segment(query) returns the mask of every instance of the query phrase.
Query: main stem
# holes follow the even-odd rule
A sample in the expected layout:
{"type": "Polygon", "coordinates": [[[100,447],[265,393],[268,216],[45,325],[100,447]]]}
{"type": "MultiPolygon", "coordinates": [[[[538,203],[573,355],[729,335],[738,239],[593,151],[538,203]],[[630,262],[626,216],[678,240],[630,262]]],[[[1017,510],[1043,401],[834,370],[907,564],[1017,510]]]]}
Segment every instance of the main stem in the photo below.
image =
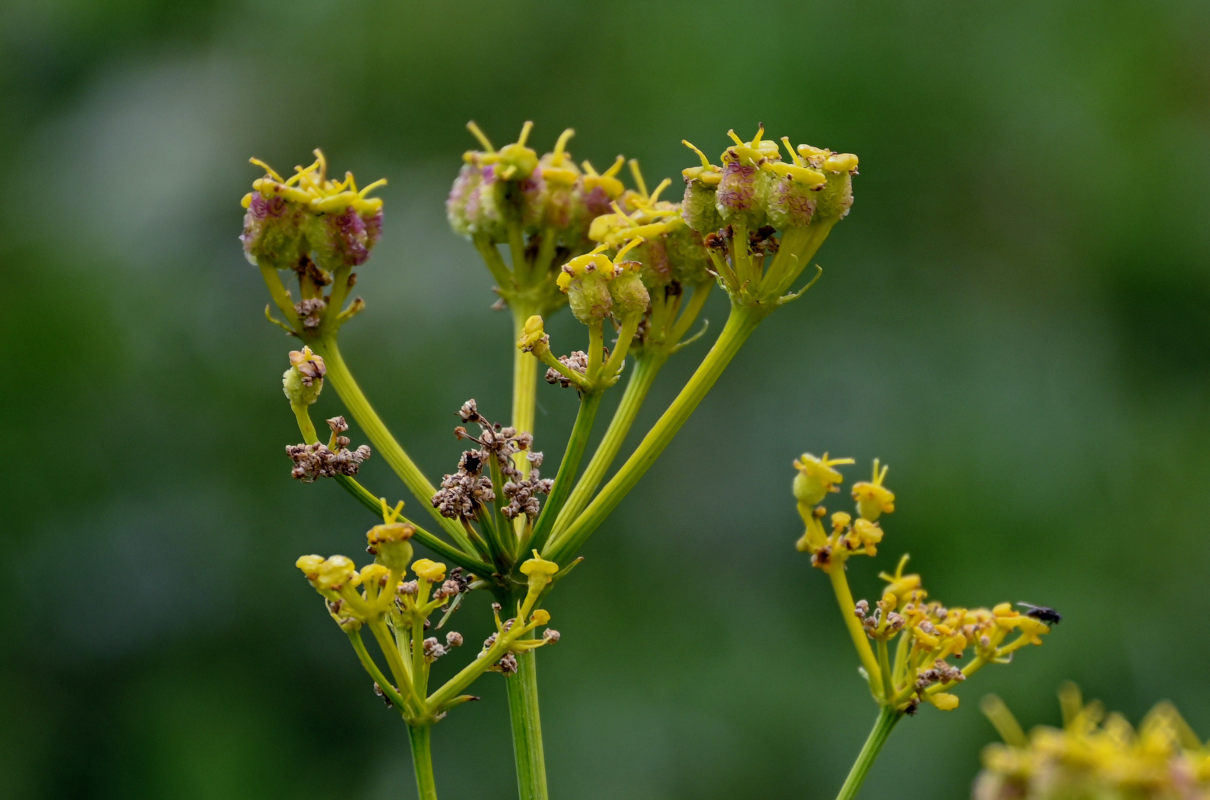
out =
{"type": "Polygon", "coordinates": [[[548,800],[548,794],[539,709],[536,664],[536,655],[533,651],[517,655],[517,672],[506,678],[506,684],[516,765],[519,800],[548,800]]]}
{"type": "Polygon", "coordinates": [[[409,736],[418,792],[420,800],[437,800],[437,795],[433,770],[431,747],[431,725],[408,726],[409,736]]]}
{"type": "Polygon", "coordinates": [[[683,389],[621,467],[579,517],[566,530],[549,541],[543,556],[561,564],[579,549],[591,534],[646,472],[693,412],[763,317],[759,310],[747,306],[733,305],[727,321],[717,340],[683,389]]]}
{"type": "Polygon", "coordinates": [[[851,800],[856,797],[865,778],[895,725],[904,714],[884,705],[869,735],[837,796],[837,800],[851,800]]]}
{"type": "MultiPolygon", "coordinates": [[[[518,671],[506,679],[507,693],[519,800],[547,800],[548,794],[539,708],[535,652],[517,654],[518,671]]],[[[533,432],[535,420],[535,399],[538,360],[514,347],[513,426],[520,432],[533,432]]],[[[531,310],[514,306],[514,341],[519,338],[531,310]]],[[[529,464],[521,453],[522,470],[528,476],[529,464]]]]}

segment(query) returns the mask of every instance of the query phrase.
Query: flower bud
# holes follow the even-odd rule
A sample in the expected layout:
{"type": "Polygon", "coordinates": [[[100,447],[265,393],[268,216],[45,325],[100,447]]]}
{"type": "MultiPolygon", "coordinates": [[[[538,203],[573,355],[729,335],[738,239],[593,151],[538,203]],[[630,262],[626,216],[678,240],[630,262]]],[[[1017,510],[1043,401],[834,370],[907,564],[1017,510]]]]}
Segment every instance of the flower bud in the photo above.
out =
{"type": "Polygon", "coordinates": [[[527,577],[531,591],[545,587],[559,570],[558,565],[554,562],[541,558],[535,549],[533,557],[523,562],[519,568],[521,573],[527,577]]]}
{"type": "Polygon", "coordinates": [[[293,406],[309,406],[315,403],[322,391],[326,370],[326,366],[322,357],[314,353],[305,345],[302,351],[290,351],[289,356],[291,367],[282,374],[283,392],[293,406]]]}
{"type": "Polygon", "coordinates": [[[545,333],[543,318],[539,315],[531,315],[524,324],[522,332],[518,339],[517,346],[522,352],[533,352],[540,355],[549,349],[549,335],[545,333]]]}
{"type": "Polygon", "coordinates": [[[411,566],[413,571],[419,578],[429,582],[431,584],[437,584],[444,580],[446,569],[446,565],[426,558],[416,560],[411,566]]]}
{"type": "Polygon", "coordinates": [[[809,506],[819,504],[835,485],[843,481],[843,475],[833,467],[840,465],[853,463],[853,459],[830,459],[826,453],[820,458],[805,452],[800,458],[795,460],[793,465],[798,471],[793,482],[793,493],[799,504],[809,506]]]}
{"type": "Polygon", "coordinates": [[[359,582],[359,576],[352,560],[342,555],[333,555],[317,566],[315,583],[316,587],[322,591],[326,590],[335,591],[347,584],[355,587],[359,582]]]}
{"type": "Polygon", "coordinates": [[[640,271],[643,266],[639,261],[623,261],[615,263],[615,277],[607,284],[611,298],[613,314],[620,319],[645,312],[650,304],[650,295],[640,276],[640,271]]]}
{"type": "Polygon", "coordinates": [[[358,212],[351,206],[337,213],[324,214],[315,218],[308,227],[308,240],[311,245],[316,264],[325,270],[332,271],[342,267],[360,266],[368,260],[370,251],[380,238],[383,218],[381,207],[375,211],[358,212]]]}
{"type": "Polygon", "coordinates": [[[598,323],[608,316],[613,306],[608,284],[613,272],[613,263],[600,252],[605,248],[600,247],[590,253],[576,257],[563,266],[557,280],[558,287],[567,294],[570,307],[577,320],[586,325],[598,323]]]}
{"type": "Polygon", "coordinates": [[[405,571],[413,555],[413,549],[409,541],[415,532],[415,527],[409,523],[391,522],[373,526],[367,533],[367,552],[375,556],[376,562],[401,573],[405,571]]]}

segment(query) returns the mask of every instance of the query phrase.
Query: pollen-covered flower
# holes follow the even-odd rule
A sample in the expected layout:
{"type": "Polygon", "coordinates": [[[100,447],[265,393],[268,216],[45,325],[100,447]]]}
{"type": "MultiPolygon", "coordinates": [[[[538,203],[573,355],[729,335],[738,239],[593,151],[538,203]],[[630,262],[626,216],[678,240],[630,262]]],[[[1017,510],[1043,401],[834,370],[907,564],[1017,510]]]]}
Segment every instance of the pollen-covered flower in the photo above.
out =
{"type": "Polygon", "coordinates": [[[1040,725],[1026,734],[1006,706],[995,696],[986,697],[980,705],[1004,741],[985,747],[982,757],[984,768],[975,782],[973,800],[1070,800],[1074,798],[1146,798],[1150,800],[1202,800],[1210,796],[1210,744],[1202,742],[1171,703],[1162,702],[1153,707],[1136,728],[1118,713],[1107,713],[1101,703],[1084,703],[1077,687],[1069,683],[1059,691],[1064,723],[1060,729],[1040,725]]]}
{"type": "Polygon", "coordinates": [[[290,368],[285,371],[282,378],[284,394],[293,405],[310,406],[316,402],[322,390],[326,368],[323,358],[305,345],[301,351],[295,350],[289,353],[290,368]]]}
{"type": "Polygon", "coordinates": [[[386,182],[383,178],[360,189],[349,171],[339,182],[328,177],[326,160],[321,150],[315,150],[316,160],[307,167],[298,166],[289,178],[284,178],[260,159],[250,159],[253,164],[264,169],[266,174],[253,182],[253,191],[244,196],[242,203],[246,211],[242,240],[248,261],[280,269],[298,269],[308,259],[324,270],[363,265],[380,236],[382,227],[382,200],[368,194],[386,182]]]}

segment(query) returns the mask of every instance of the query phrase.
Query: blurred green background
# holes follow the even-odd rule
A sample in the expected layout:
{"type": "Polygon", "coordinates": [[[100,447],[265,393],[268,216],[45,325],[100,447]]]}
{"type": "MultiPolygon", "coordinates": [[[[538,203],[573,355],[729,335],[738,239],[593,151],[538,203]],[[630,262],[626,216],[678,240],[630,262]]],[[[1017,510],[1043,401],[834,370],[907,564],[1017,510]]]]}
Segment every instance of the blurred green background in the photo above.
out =
{"type": "MultiPolygon", "coordinates": [[[[991,730],[976,708],[981,694],[998,691],[1027,725],[1058,720],[1055,688],[1069,678],[1135,720],[1159,698],[1173,699],[1202,736],[1210,736],[1206,581],[1210,447],[1210,8],[1203,3],[667,3],[107,2],[10,0],[0,12],[3,167],[0,257],[9,294],[0,321],[6,345],[0,407],[9,465],[4,469],[0,791],[9,798],[414,797],[405,729],[371,694],[350,650],[292,564],[300,552],[354,552],[370,519],[334,486],[292,483],[282,446],[299,438],[278,384],[290,343],[260,315],[268,297],[237,242],[253,153],[285,171],[323,145],[335,169],[387,179],[385,235],[358,286],[370,307],[343,335],[345,352],[372,399],[431,476],[453,468],[459,447],[448,432],[465,397],[501,417],[507,407],[511,333],[471,245],[448,232],[442,205],[474,118],[500,144],[532,118],[539,150],[572,125],[574,155],[603,165],[619,152],[640,158],[651,183],[695,162],[682,137],[718,154],[730,126],[749,137],[760,120],[775,134],[861,155],[855,208],[818,255],[826,275],[804,299],[769,319],[638,490],[588,545],[586,562],[550,603],[563,643],[542,653],[543,716],[553,796],[564,798],[833,797],[875,714],[825,581],[792,546],[801,529],[789,491],[791,460],[804,449],[857,456],[850,481],[882,457],[899,500],[881,556],[850,570],[856,593],[870,595],[904,550],[936,596],[956,605],[1025,600],[1059,607],[1065,620],[1045,644],[963,686],[958,712],[924,711],[898,728],[868,782],[864,797],[965,798],[991,730]]],[[[476,686],[486,701],[457,710],[435,733],[438,782],[445,798],[515,797],[502,679],[490,675],[476,686]]],[[[571,393],[540,386],[538,443],[560,441],[574,412],[571,393]]],[[[651,419],[705,350],[703,342],[669,366],[644,419],[651,419]]],[[[473,642],[487,621],[471,613],[459,625],[473,642]]],[[[367,482],[390,487],[383,463],[370,462],[367,482]]],[[[716,329],[726,312],[718,297],[707,313],[716,329]]]]}

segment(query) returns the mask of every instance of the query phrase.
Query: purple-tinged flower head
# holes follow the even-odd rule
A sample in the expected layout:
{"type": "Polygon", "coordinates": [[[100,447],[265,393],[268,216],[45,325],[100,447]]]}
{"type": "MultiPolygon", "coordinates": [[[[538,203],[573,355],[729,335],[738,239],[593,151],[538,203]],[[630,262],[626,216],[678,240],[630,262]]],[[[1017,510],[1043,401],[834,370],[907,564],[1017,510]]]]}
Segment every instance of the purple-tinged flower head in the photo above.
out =
{"type": "Polygon", "coordinates": [[[776,142],[762,139],[764,132],[763,125],[751,141],[743,142],[733,130],[727,132],[735,144],[723,152],[722,159],[723,167],[716,195],[716,207],[725,224],[743,224],[751,231],[765,224],[767,219],[766,208],[770,185],[770,173],[762,168],[765,164],[781,160],[776,142]]]}
{"type": "Polygon", "coordinates": [[[287,180],[258,158],[250,161],[265,170],[265,176],[253,182],[253,190],[242,199],[246,212],[241,239],[250,262],[280,269],[296,269],[309,258],[324,270],[362,265],[380,236],[382,224],[382,199],[367,196],[369,192],[386,183],[381,179],[359,190],[352,173],[346,173],[342,181],[328,178],[326,160],[321,150],[315,150],[316,161],[306,167],[296,167],[294,174],[287,180]]]}
{"type": "Polygon", "coordinates": [[[534,124],[526,121],[517,141],[496,149],[478,126],[472,121],[466,126],[485,149],[465,152],[464,165],[452,188],[447,204],[447,211],[452,227],[457,233],[468,236],[484,236],[495,242],[507,242],[510,227],[518,225],[526,232],[535,228],[543,217],[540,201],[545,186],[537,152],[525,144],[534,124]]]}
{"type": "Polygon", "coordinates": [[[790,158],[789,162],[769,162],[764,167],[773,177],[769,190],[768,217],[770,224],[780,230],[803,227],[810,224],[814,216],[821,193],[825,188],[827,179],[824,173],[815,168],[792,148],[788,137],[782,137],[782,142],[790,158]]]}

